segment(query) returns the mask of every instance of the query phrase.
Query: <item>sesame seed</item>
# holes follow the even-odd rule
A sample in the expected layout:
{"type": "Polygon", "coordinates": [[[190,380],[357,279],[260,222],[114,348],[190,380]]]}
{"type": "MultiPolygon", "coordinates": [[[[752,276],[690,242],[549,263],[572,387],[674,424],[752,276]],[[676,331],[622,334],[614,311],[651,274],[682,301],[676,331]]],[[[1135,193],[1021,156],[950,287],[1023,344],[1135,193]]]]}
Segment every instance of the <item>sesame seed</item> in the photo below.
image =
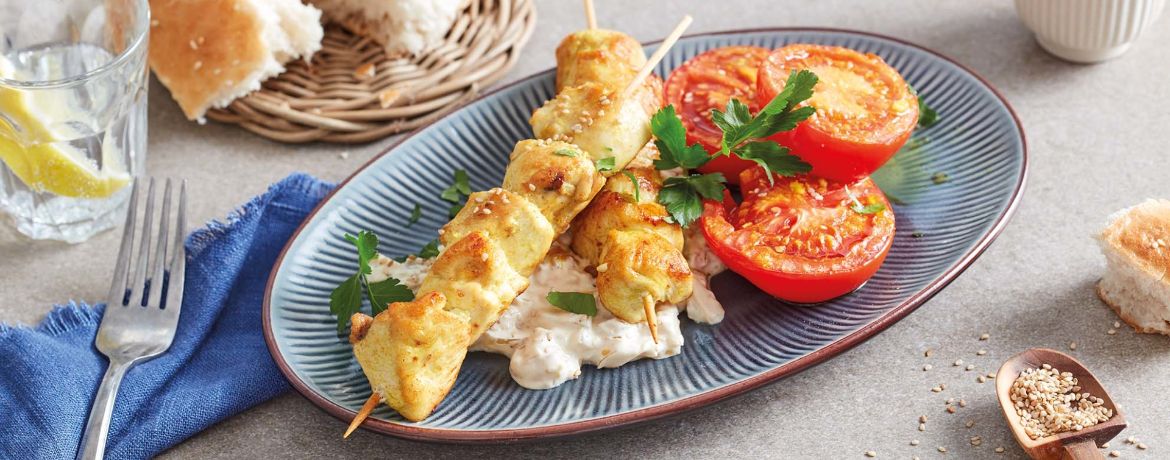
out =
{"type": "Polygon", "coordinates": [[[152,22],[150,23],[152,27],[156,27],[159,25],[159,21],[156,19],[150,21],[152,22]]]}
{"type": "Polygon", "coordinates": [[[990,337],[989,333],[983,333],[979,338],[980,341],[984,341],[989,340],[990,337]]]}
{"type": "Polygon", "coordinates": [[[928,419],[927,415],[921,415],[919,418],[919,422],[922,423],[924,423],[928,421],[928,419]]]}
{"type": "Polygon", "coordinates": [[[923,423],[920,423],[918,427],[918,429],[921,433],[921,431],[925,431],[926,427],[927,426],[923,423]]]}
{"type": "Polygon", "coordinates": [[[193,50],[199,49],[198,48],[198,46],[195,40],[190,40],[189,43],[189,47],[193,50]]]}
{"type": "Polygon", "coordinates": [[[910,443],[911,446],[917,446],[921,443],[919,441],[915,439],[916,440],[911,440],[910,443]]]}
{"type": "Polygon", "coordinates": [[[946,453],[947,451],[946,447],[942,446],[940,446],[936,449],[941,453],[946,453]]]}
{"type": "Polygon", "coordinates": [[[869,450],[871,451],[866,451],[865,454],[866,457],[876,457],[877,455],[875,451],[869,450]]]}
{"type": "Polygon", "coordinates": [[[963,360],[961,359],[959,359],[955,361],[953,365],[956,366],[962,366],[963,364],[963,360]]]}
{"type": "Polygon", "coordinates": [[[1003,447],[997,447],[993,450],[997,453],[1003,453],[1005,452],[1005,448],[1003,447]]]}
{"type": "Polygon", "coordinates": [[[596,271],[600,273],[607,271],[608,267],[608,263],[602,263],[596,267],[596,271]]]}
{"type": "Polygon", "coordinates": [[[966,403],[965,399],[960,399],[959,402],[958,401],[960,407],[966,407],[967,405],[967,401],[966,403]]]}
{"type": "Polygon", "coordinates": [[[931,387],[931,391],[937,393],[943,391],[941,387],[937,386],[936,386],[932,388],[931,387]]]}
{"type": "Polygon", "coordinates": [[[530,191],[534,191],[536,190],[536,186],[534,184],[530,183],[527,186],[530,191]]]}
{"type": "Polygon", "coordinates": [[[923,371],[928,371],[933,368],[932,367],[930,364],[927,364],[923,366],[923,371]]]}
{"type": "Polygon", "coordinates": [[[489,215],[493,212],[489,208],[485,207],[482,211],[484,215],[489,215]]]}
{"type": "Polygon", "coordinates": [[[1110,443],[1109,442],[1105,442],[1099,446],[1099,448],[1104,449],[1108,449],[1110,445],[1110,443]]]}
{"type": "Polygon", "coordinates": [[[945,390],[946,389],[946,385],[942,383],[941,383],[938,385],[941,390],[945,390]]]}
{"type": "Polygon", "coordinates": [[[952,404],[955,402],[955,398],[948,398],[945,402],[945,404],[952,404]]]}
{"type": "Polygon", "coordinates": [[[1109,456],[1112,457],[1117,458],[1115,457],[1120,457],[1120,452],[1116,450],[1114,450],[1109,452],[1109,456]]]}
{"type": "Polygon", "coordinates": [[[992,372],[990,372],[985,376],[989,379],[993,379],[996,377],[996,373],[992,372]]]}
{"type": "Polygon", "coordinates": [[[196,61],[194,64],[194,70],[198,70],[203,66],[203,62],[201,61],[196,61]]]}
{"type": "Polygon", "coordinates": [[[972,364],[968,364],[965,369],[967,371],[969,371],[974,370],[975,366],[972,364]]]}
{"type": "Polygon", "coordinates": [[[975,425],[975,421],[973,420],[968,420],[965,425],[967,428],[971,428],[975,425]]]}
{"type": "Polygon", "coordinates": [[[1148,447],[1145,443],[1137,443],[1136,447],[1141,450],[1145,450],[1149,448],[1148,447]]]}
{"type": "Polygon", "coordinates": [[[953,406],[947,406],[946,409],[947,412],[951,414],[953,414],[955,413],[957,409],[953,406]]]}
{"type": "Polygon", "coordinates": [[[1117,321],[1113,322],[1113,327],[1115,328],[1119,328],[1121,327],[1121,323],[1117,321]]]}
{"type": "Polygon", "coordinates": [[[485,252],[481,256],[481,260],[485,262],[488,260],[489,256],[489,254],[485,252]]]}
{"type": "Polygon", "coordinates": [[[1137,440],[1134,436],[1130,436],[1126,438],[1125,442],[1129,444],[1134,444],[1138,441],[1137,440]]]}
{"type": "Polygon", "coordinates": [[[1059,371],[1047,363],[1038,368],[1026,369],[1013,381],[1009,395],[1014,407],[1019,415],[1025,432],[1033,439],[1071,431],[1076,431],[1109,420],[1113,415],[1113,411],[1103,406],[1100,398],[1094,398],[1088,393],[1079,393],[1078,381],[1071,373],[1059,371]]]}
{"type": "Polygon", "coordinates": [[[929,348],[925,350],[924,355],[924,356],[929,358],[930,357],[933,355],[934,351],[934,350],[929,348]]]}
{"type": "Polygon", "coordinates": [[[978,383],[985,383],[986,381],[986,377],[981,375],[976,378],[978,383]]]}
{"type": "Polygon", "coordinates": [[[1106,333],[1109,335],[1114,335],[1118,332],[1114,329],[1109,329],[1106,333]]]}
{"type": "Polygon", "coordinates": [[[1068,344],[1068,348],[1071,350],[1075,351],[1077,348],[1077,343],[1074,341],[1073,341],[1068,344]]]}
{"type": "Polygon", "coordinates": [[[985,355],[988,353],[987,350],[981,349],[976,352],[976,355],[981,356],[985,355]]]}

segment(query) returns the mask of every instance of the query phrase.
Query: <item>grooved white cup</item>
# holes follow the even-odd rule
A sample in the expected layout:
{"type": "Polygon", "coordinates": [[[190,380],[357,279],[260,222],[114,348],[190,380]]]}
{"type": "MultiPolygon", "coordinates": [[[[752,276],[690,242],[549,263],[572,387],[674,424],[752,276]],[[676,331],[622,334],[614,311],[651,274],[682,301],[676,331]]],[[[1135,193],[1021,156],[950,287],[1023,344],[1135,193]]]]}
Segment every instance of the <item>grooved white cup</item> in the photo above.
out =
{"type": "Polygon", "coordinates": [[[1014,0],[1020,18],[1035,34],[1037,41],[1045,50],[1062,59],[1082,63],[1095,63],[1121,56],[1160,15],[1166,0],[1014,0]]]}

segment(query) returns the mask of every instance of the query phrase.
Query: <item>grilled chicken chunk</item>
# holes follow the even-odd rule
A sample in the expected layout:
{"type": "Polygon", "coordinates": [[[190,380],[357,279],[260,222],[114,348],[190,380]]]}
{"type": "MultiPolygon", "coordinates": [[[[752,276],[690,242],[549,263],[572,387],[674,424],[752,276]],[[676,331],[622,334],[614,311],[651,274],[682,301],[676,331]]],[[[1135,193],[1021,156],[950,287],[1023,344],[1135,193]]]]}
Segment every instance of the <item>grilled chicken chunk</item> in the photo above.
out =
{"type": "Polygon", "coordinates": [[[577,146],[563,142],[542,140],[524,140],[517,144],[510,157],[511,162],[505,173],[502,188],[522,196],[537,207],[552,225],[558,235],[567,229],[573,217],[579,213],[601,189],[606,179],[599,174],[592,159],[577,146]]]}
{"type": "Polygon", "coordinates": [[[609,175],[623,168],[651,138],[649,120],[658,109],[662,98],[662,82],[657,76],[651,76],[628,96],[622,96],[624,85],[617,86],[606,83],[588,82],[563,89],[555,98],[549,100],[531,116],[530,123],[537,138],[568,142],[577,145],[595,160],[611,157],[615,159],[615,170],[604,174],[609,175]]]}
{"type": "MultiPolygon", "coordinates": [[[[683,248],[684,237],[680,227],[665,220],[670,215],[661,204],[654,202],[634,203],[634,195],[607,190],[603,190],[588,208],[578,216],[573,225],[573,236],[571,247],[575,253],[589,261],[591,265],[597,266],[601,263],[600,258],[612,230],[641,231],[652,233],[665,240],[668,245],[680,252],[683,248]]],[[[630,183],[622,178],[616,177],[609,183],[630,183]]]]}
{"type": "Polygon", "coordinates": [[[497,188],[486,191],[472,193],[463,209],[442,229],[439,239],[444,246],[449,248],[473,232],[484,232],[491,241],[501,249],[505,256],[502,262],[520,273],[531,273],[544,258],[549,246],[558,234],[537,206],[520,195],[504,189],[497,188]]]}
{"type": "Polygon", "coordinates": [[[408,420],[421,421],[433,412],[453,385],[467,351],[465,339],[468,335],[468,323],[457,314],[445,310],[446,300],[442,293],[433,292],[421,296],[410,302],[393,303],[383,312],[373,318],[361,313],[353,314],[350,338],[354,354],[373,390],[387,404],[408,420]]]}
{"type": "MultiPolygon", "coordinates": [[[[518,238],[494,239],[486,230],[478,230],[468,234],[447,248],[438,256],[419,289],[420,295],[435,292],[442,293],[447,300],[446,310],[464,319],[470,325],[462,347],[465,348],[479,338],[482,333],[497,321],[500,315],[512,302],[516,296],[528,287],[531,271],[519,274],[508,262],[508,258],[500,243],[514,243],[518,238]]],[[[538,259],[543,259],[548,250],[546,245],[544,250],[540,252],[538,259]]]]}
{"type": "Polygon", "coordinates": [[[601,303],[616,317],[628,322],[643,322],[648,320],[645,314],[646,296],[656,302],[680,303],[690,296],[692,290],[693,274],[683,254],[670,242],[654,233],[640,230],[625,231],[621,230],[611,230],[599,259],[596,282],[601,303]]]}
{"type": "Polygon", "coordinates": [[[565,37],[556,49],[557,70],[556,83],[557,91],[586,82],[611,82],[624,87],[646,63],[646,56],[640,43],[631,36],[617,31],[598,29],[588,29],[573,33],[565,37]]]}

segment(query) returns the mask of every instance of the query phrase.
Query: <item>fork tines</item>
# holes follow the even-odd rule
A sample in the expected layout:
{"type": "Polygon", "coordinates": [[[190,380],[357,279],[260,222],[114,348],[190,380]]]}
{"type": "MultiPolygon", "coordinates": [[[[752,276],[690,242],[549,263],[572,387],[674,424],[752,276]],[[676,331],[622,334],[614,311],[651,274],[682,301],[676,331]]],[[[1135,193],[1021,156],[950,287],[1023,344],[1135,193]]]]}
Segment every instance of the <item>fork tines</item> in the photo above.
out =
{"type": "MultiPolygon", "coordinates": [[[[110,304],[147,306],[166,309],[170,301],[177,301],[181,299],[182,282],[185,269],[185,255],[183,247],[186,205],[186,180],[174,181],[166,179],[162,188],[161,212],[155,217],[156,199],[156,182],[154,178],[135,179],[127,212],[124,231],[108,299],[110,304]],[[171,230],[173,193],[177,181],[178,192],[177,211],[173,214],[174,230],[171,230]],[[134,244],[136,229],[141,230],[138,245],[134,244]],[[141,190],[145,185],[146,191],[145,201],[141,199],[141,190]],[[143,215],[139,228],[138,212],[141,206],[143,215]],[[178,287],[178,292],[166,293],[168,286],[172,292],[178,287]],[[156,223],[159,230],[154,231],[156,223]]],[[[176,310],[179,305],[170,305],[176,310]]]]}

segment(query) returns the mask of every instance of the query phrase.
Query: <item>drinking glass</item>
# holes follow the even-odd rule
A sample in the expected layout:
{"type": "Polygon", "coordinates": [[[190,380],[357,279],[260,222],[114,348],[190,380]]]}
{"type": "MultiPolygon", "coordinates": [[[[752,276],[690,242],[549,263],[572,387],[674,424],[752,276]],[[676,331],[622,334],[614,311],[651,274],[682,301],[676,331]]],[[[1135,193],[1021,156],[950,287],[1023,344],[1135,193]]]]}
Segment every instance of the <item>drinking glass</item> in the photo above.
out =
{"type": "Polygon", "coordinates": [[[147,0],[0,0],[0,210],[8,214],[19,232],[32,238],[80,242],[120,221],[133,177],[143,174],[146,150],[147,46],[150,20],[147,0]]]}

